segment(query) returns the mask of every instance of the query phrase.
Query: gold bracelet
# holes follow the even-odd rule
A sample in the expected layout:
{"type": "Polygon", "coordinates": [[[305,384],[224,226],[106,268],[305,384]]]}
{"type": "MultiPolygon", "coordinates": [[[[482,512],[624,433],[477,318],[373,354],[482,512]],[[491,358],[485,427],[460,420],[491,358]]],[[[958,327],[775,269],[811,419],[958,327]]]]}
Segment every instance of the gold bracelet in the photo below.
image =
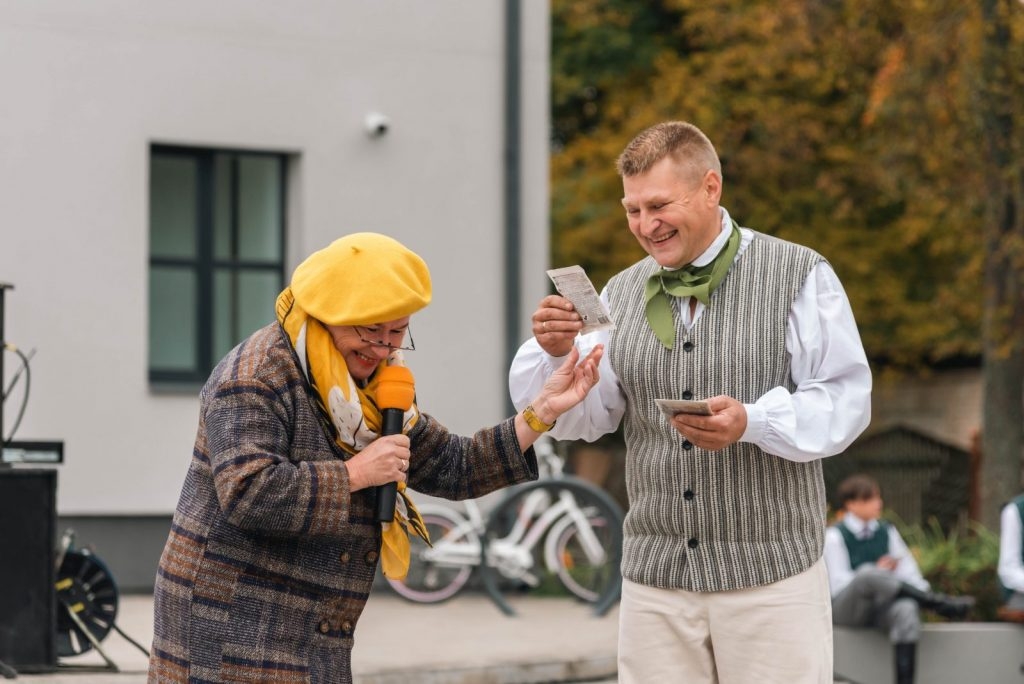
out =
{"type": "Polygon", "coordinates": [[[531,403],[522,412],[523,417],[528,426],[534,431],[540,433],[546,432],[553,428],[557,421],[548,424],[541,420],[536,413],[531,403]]]}

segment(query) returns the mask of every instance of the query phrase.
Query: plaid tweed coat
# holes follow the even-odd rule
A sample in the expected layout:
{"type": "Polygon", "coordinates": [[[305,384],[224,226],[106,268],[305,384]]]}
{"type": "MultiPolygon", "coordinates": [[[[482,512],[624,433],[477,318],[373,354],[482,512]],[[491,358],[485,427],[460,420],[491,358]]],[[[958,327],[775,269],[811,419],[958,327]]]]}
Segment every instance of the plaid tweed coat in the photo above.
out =
{"type": "MultiPolygon", "coordinates": [[[[374,522],[374,489],[350,492],[344,452],[333,443],[332,426],[316,402],[293,349],[282,329],[275,323],[254,333],[222,360],[201,392],[199,427],[190,465],[159,567],[155,587],[155,628],[148,682],[217,682],[338,683],[351,681],[351,653],[358,621],[373,584],[381,543],[379,524],[374,522]]],[[[511,419],[468,438],[455,435],[424,413],[411,432],[410,488],[450,499],[473,498],[502,487],[538,477],[533,449],[521,452],[511,419]]]]}

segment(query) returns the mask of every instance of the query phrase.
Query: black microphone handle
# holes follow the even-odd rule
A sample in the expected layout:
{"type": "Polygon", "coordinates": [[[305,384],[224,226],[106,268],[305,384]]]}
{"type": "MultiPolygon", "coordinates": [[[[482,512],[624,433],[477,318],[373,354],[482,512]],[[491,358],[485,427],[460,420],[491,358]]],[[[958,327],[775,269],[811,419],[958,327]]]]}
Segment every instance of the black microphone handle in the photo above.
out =
{"type": "MultiPolygon", "coordinates": [[[[393,522],[397,495],[397,483],[394,482],[377,486],[376,491],[377,498],[375,518],[377,522],[393,522]]],[[[381,436],[401,434],[404,420],[404,410],[396,408],[388,408],[382,410],[382,425],[381,436]]]]}

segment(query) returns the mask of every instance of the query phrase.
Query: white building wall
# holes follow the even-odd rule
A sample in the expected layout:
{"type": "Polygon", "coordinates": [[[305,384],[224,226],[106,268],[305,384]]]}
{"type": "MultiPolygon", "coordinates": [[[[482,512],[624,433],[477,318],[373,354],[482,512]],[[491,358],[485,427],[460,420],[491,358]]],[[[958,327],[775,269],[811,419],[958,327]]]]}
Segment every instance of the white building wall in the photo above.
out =
{"type": "MultiPolygon", "coordinates": [[[[503,207],[504,2],[473,0],[244,0],[149,2],[102,0],[3,0],[0,4],[0,280],[16,285],[6,296],[6,339],[34,353],[29,408],[15,438],[64,440],[65,464],[60,467],[58,511],[64,515],[169,513],[173,509],[190,457],[197,422],[197,391],[157,393],[147,380],[148,160],[151,143],[284,151],[292,154],[288,271],[309,253],[346,233],[365,230],[389,233],[422,255],[433,270],[434,303],[412,319],[417,351],[410,354],[421,407],[464,434],[504,418],[506,397],[503,207]],[[372,110],[391,117],[389,134],[373,140],[364,133],[363,117],[372,110]]],[[[522,16],[522,201],[523,245],[521,334],[528,334],[529,313],[546,290],[548,211],[548,2],[526,0],[522,16]]],[[[13,419],[15,396],[5,409],[6,430],[13,419]]],[[[9,353],[5,361],[9,377],[16,363],[9,353]]]]}

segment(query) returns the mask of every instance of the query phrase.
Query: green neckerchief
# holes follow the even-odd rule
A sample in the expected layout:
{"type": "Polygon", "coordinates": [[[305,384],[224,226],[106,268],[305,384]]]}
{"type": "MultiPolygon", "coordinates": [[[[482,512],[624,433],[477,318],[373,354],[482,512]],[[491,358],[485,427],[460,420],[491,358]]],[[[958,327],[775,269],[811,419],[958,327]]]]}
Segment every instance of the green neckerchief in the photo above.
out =
{"type": "Polygon", "coordinates": [[[670,297],[694,296],[706,306],[709,304],[711,294],[724,278],[738,251],[741,241],[741,235],[738,225],[733,220],[732,230],[726,245],[711,263],[700,267],[688,266],[675,270],[667,270],[663,268],[650,276],[645,286],[646,316],[650,327],[666,348],[672,349],[675,341],[675,327],[670,297]]]}

